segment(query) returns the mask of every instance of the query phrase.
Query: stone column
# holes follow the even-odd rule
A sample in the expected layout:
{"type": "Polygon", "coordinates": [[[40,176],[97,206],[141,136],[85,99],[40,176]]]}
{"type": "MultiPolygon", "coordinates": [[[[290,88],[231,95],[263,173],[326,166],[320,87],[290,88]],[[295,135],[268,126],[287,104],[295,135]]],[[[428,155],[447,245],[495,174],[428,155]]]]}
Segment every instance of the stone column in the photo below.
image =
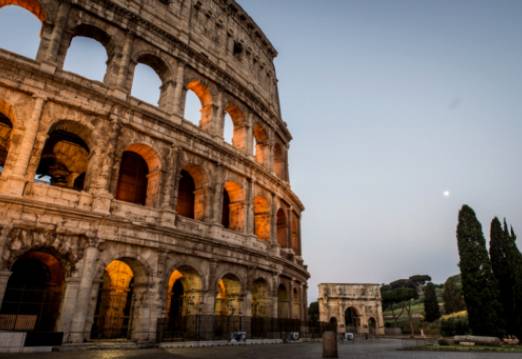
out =
{"type": "Polygon", "coordinates": [[[174,192],[176,185],[176,178],[178,159],[179,155],[179,151],[178,147],[173,145],[171,148],[169,155],[169,159],[167,167],[164,173],[164,185],[162,186],[161,197],[162,225],[169,226],[175,226],[174,192]]]}
{"type": "Polygon", "coordinates": [[[65,288],[59,315],[56,326],[57,331],[64,333],[64,338],[68,338],[69,334],[71,330],[72,320],[74,313],[81,309],[76,305],[76,303],[78,294],[80,286],[80,277],[70,277],[65,279],[65,288]]]}
{"type": "Polygon", "coordinates": [[[176,104],[175,97],[176,85],[175,81],[171,80],[167,80],[161,85],[160,91],[159,108],[170,115],[176,114],[176,104]]]}
{"type": "Polygon", "coordinates": [[[174,111],[173,109],[174,115],[180,116],[178,118],[184,118],[184,114],[186,94],[184,80],[184,66],[182,63],[178,63],[176,73],[175,83],[174,98],[174,111]]]}
{"type": "Polygon", "coordinates": [[[269,136],[267,147],[268,153],[268,157],[266,162],[266,166],[269,170],[270,173],[274,173],[274,153],[275,143],[274,134],[272,130],[268,130],[268,138],[269,136]]]}
{"type": "Polygon", "coordinates": [[[293,207],[290,206],[288,209],[287,214],[287,219],[288,217],[287,224],[287,228],[288,226],[287,233],[287,242],[286,247],[288,248],[292,248],[292,243],[293,215],[293,207]]]}
{"type": "Polygon", "coordinates": [[[89,304],[91,301],[94,278],[96,271],[96,264],[99,257],[99,250],[96,246],[92,245],[85,250],[81,275],[78,288],[78,293],[75,305],[75,310],[72,317],[71,326],[67,342],[75,343],[79,343],[89,339],[89,328],[86,328],[86,323],[88,314],[89,304]]]}
{"type": "Polygon", "coordinates": [[[245,126],[246,128],[246,136],[245,140],[246,142],[245,151],[248,156],[252,157],[254,152],[253,148],[254,144],[253,125],[253,116],[250,112],[246,116],[245,126]]]}
{"type": "Polygon", "coordinates": [[[254,184],[252,179],[248,178],[246,182],[247,186],[246,190],[245,207],[246,214],[245,217],[245,233],[248,235],[254,235],[254,210],[253,206],[254,196],[254,184]]]}
{"type": "Polygon", "coordinates": [[[22,135],[21,141],[17,147],[17,152],[16,156],[10,156],[11,159],[17,158],[15,162],[10,162],[3,174],[8,180],[4,183],[2,191],[5,194],[16,196],[22,196],[24,191],[27,178],[27,170],[34,146],[44,105],[46,100],[42,97],[36,97],[33,112],[30,118],[24,122],[25,129],[22,135]]]}
{"type": "Polygon", "coordinates": [[[122,48],[121,53],[115,55],[113,61],[110,71],[107,71],[105,82],[109,84],[113,89],[112,94],[120,98],[124,99],[130,92],[132,84],[129,85],[128,76],[129,78],[129,70],[131,59],[131,55],[134,38],[133,34],[129,32],[125,37],[125,41],[122,48]],[[113,75],[109,74],[114,71],[113,75]]]}
{"type": "Polygon", "coordinates": [[[215,98],[215,102],[212,107],[212,117],[210,123],[210,127],[209,129],[212,135],[216,137],[223,138],[224,127],[225,105],[223,95],[220,91],[215,98]]]}
{"type": "Polygon", "coordinates": [[[211,197],[212,201],[211,205],[212,209],[211,218],[211,223],[215,225],[222,225],[222,216],[223,212],[222,209],[223,205],[224,189],[224,170],[223,166],[218,164],[215,169],[214,182],[212,188],[213,188],[211,197]]]}
{"type": "Polygon", "coordinates": [[[66,25],[71,5],[69,2],[60,2],[59,8],[52,27],[51,29],[49,23],[44,23],[42,31],[42,37],[37,56],[37,61],[41,62],[42,69],[43,69],[49,72],[54,72],[60,61],[58,58],[58,54],[66,25]]]}

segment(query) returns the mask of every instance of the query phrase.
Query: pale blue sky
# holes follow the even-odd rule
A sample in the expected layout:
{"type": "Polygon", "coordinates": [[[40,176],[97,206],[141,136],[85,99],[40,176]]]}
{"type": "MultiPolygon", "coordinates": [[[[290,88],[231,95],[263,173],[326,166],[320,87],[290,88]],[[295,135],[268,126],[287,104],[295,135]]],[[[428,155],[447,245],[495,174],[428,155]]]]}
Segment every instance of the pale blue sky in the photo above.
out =
{"type": "MultiPolygon", "coordinates": [[[[522,150],[522,1],[440,0],[331,0],[327,1],[295,0],[238,0],[262,28],[279,51],[277,66],[283,115],[294,136],[290,156],[291,178],[294,189],[307,207],[302,224],[304,258],[311,272],[310,298],[316,298],[318,282],[384,282],[418,273],[430,274],[437,283],[458,271],[455,232],[458,208],[465,202],[475,208],[487,232],[492,215],[504,216],[522,232],[521,154],[522,150]],[[442,195],[444,190],[452,191],[448,199],[442,195]]],[[[26,20],[19,20],[11,8],[0,10],[0,47],[17,47],[21,53],[31,44],[23,40],[25,32],[32,29],[26,20]]],[[[68,58],[66,64],[70,69],[86,66],[98,70],[94,60],[81,52],[68,58]]],[[[159,86],[146,71],[140,81],[146,96],[149,88],[159,86]]],[[[73,45],[94,54],[94,48],[87,40],[73,45]]]]}

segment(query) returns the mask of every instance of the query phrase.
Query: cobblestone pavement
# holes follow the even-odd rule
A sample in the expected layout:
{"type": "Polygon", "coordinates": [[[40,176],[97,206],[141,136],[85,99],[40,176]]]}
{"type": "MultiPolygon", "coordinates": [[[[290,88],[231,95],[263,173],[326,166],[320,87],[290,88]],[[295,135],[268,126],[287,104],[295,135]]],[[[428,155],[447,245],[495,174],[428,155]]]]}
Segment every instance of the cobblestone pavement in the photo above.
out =
{"type": "MultiPolygon", "coordinates": [[[[320,343],[261,345],[225,347],[173,349],[168,351],[157,349],[135,350],[129,351],[121,350],[66,352],[60,352],[41,354],[0,354],[0,358],[27,359],[118,359],[122,358],[141,359],[246,359],[254,358],[267,359],[321,359],[322,348],[320,343]]],[[[380,340],[376,342],[339,345],[339,358],[354,359],[370,358],[375,359],[437,359],[441,358],[448,359],[482,359],[493,358],[498,359],[521,358],[521,353],[470,353],[401,351],[400,349],[406,346],[410,346],[414,343],[397,340],[380,340]]]]}

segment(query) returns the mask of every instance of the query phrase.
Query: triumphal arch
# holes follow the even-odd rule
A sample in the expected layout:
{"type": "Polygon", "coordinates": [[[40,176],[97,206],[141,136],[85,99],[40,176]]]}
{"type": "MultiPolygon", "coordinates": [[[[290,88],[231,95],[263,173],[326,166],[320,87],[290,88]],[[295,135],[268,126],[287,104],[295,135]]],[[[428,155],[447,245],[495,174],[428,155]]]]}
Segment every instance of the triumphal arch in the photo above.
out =
{"type": "Polygon", "coordinates": [[[384,335],[384,322],[382,308],[382,302],[379,284],[358,284],[336,283],[321,283],[319,286],[319,313],[321,322],[329,323],[336,328],[341,335],[349,332],[357,334],[384,335]]]}
{"type": "Polygon", "coordinates": [[[254,337],[298,327],[306,315],[307,268],[302,260],[300,222],[303,205],[290,188],[287,153],[292,136],[281,116],[274,62],[277,52],[249,15],[234,0],[0,0],[0,12],[11,5],[23,8],[41,22],[38,51],[34,59],[0,48],[0,330],[30,330],[62,333],[65,344],[98,339],[125,338],[136,341],[152,341],[169,337],[185,337],[190,333],[210,340],[240,329],[254,337]],[[95,81],[63,69],[70,45],[77,36],[95,40],[106,52],[106,72],[102,80],[95,81]],[[157,104],[150,104],[131,95],[137,67],[148,66],[161,81],[157,104]],[[185,118],[186,98],[190,95],[198,98],[200,116],[194,124],[185,118]],[[227,120],[233,128],[230,140],[223,135],[227,120]]]}

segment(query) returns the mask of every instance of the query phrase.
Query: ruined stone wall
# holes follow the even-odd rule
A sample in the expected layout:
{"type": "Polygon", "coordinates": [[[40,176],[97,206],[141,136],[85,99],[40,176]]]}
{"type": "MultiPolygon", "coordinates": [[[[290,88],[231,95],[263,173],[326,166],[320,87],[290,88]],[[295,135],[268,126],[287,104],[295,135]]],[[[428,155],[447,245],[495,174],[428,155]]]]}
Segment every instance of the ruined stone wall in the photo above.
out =
{"type": "Polygon", "coordinates": [[[255,282],[262,279],[269,295],[256,301],[269,304],[271,317],[278,314],[278,290],[282,285],[288,294],[286,313],[291,318],[305,319],[308,272],[301,256],[300,218],[304,207],[289,186],[287,151],[291,136],[281,117],[273,62],[276,52],[257,25],[234,1],[228,0],[153,0],[135,1],[69,0],[13,1],[1,0],[0,5],[19,5],[31,11],[42,21],[40,49],[34,61],[0,48],[0,113],[11,122],[6,158],[0,176],[0,301],[6,289],[12,266],[20,256],[33,250],[49,251],[62,261],[66,274],[64,294],[56,329],[65,332],[65,342],[79,342],[89,339],[99,290],[105,269],[115,259],[126,262],[135,274],[132,340],[154,340],[157,320],[168,315],[169,279],[174,270],[185,268],[185,273],[196,273],[201,282],[195,295],[198,314],[214,314],[218,281],[232,273],[240,285],[241,315],[252,315],[252,294],[255,282]],[[107,72],[102,82],[92,81],[62,69],[69,45],[75,36],[88,36],[101,43],[108,50],[107,72]],[[139,156],[146,162],[146,193],[142,205],[117,199],[122,177],[121,162],[126,151],[139,156]],[[152,67],[163,81],[158,107],[130,96],[134,69],[139,62],[152,67]],[[181,217],[176,211],[179,181],[183,170],[194,180],[194,218],[181,217]],[[42,160],[51,155],[67,164],[67,181],[50,184],[34,178],[42,171],[42,160]],[[183,118],[186,92],[195,91],[202,105],[199,127],[183,118]],[[226,112],[234,119],[234,141],[230,145],[223,140],[223,119],[226,112]],[[230,197],[230,225],[225,229],[223,218],[224,189],[230,197]],[[49,139],[64,132],[69,136],[62,147],[49,148],[49,139]],[[284,211],[285,221],[278,220],[277,211],[284,211]],[[287,237],[278,239],[278,232],[287,237]]]}

